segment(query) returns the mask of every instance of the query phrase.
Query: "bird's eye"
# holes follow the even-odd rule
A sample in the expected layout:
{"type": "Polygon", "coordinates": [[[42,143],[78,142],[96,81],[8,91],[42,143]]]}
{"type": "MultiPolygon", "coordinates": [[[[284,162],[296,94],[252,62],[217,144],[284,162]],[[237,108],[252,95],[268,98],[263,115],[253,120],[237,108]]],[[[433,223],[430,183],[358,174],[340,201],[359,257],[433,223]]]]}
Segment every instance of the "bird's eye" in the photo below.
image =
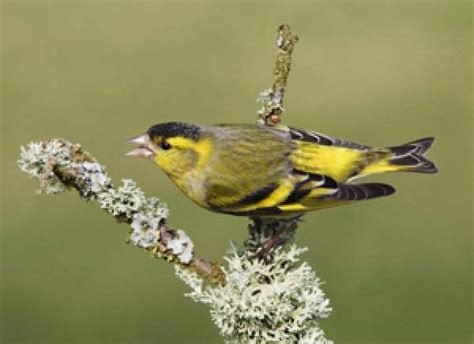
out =
{"type": "Polygon", "coordinates": [[[171,147],[171,146],[168,142],[163,140],[160,145],[161,149],[165,150],[169,150],[171,147]]]}

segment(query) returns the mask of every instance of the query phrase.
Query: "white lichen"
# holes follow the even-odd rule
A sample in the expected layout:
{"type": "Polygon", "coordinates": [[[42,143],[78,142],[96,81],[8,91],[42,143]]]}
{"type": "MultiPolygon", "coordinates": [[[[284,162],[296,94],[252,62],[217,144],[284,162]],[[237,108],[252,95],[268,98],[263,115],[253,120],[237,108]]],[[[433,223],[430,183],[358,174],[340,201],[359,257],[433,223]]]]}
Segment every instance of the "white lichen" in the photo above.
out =
{"type": "Polygon", "coordinates": [[[209,304],[212,319],[217,326],[221,334],[230,343],[332,343],[324,337],[324,333],[319,326],[318,321],[329,316],[331,309],[329,301],[320,287],[321,283],[315,273],[307,263],[299,263],[299,255],[306,250],[293,245],[287,250],[280,248],[275,251],[273,260],[269,263],[252,257],[249,253],[239,255],[235,249],[231,255],[225,258],[228,262],[227,277],[227,284],[223,286],[204,285],[202,279],[192,272],[176,267],[176,274],[193,290],[187,296],[191,297],[194,301],[209,304]]]}
{"type": "Polygon", "coordinates": [[[271,88],[261,91],[257,99],[257,103],[261,104],[261,108],[257,112],[260,118],[264,118],[271,113],[276,111],[280,112],[284,112],[284,108],[282,107],[283,99],[281,92],[276,92],[271,88]]]}
{"type": "Polygon", "coordinates": [[[166,247],[174,254],[178,256],[180,260],[180,262],[186,264],[190,262],[193,256],[194,244],[186,233],[183,230],[179,229],[176,232],[176,236],[171,240],[167,243],[166,247]]]}
{"type": "Polygon", "coordinates": [[[159,219],[142,213],[137,213],[133,215],[133,220],[131,224],[132,232],[130,238],[132,242],[136,245],[140,247],[147,248],[155,246],[159,243],[160,236],[159,225],[159,219]]]}
{"type": "Polygon", "coordinates": [[[115,216],[123,216],[130,218],[142,208],[146,202],[146,198],[142,190],[138,187],[134,181],[127,179],[122,179],[122,185],[117,188],[104,193],[99,194],[98,198],[101,208],[105,209],[108,212],[115,216]]]}
{"type": "Polygon", "coordinates": [[[281,35],[280,34],[277,38],[276,44],[277,42],[277,47],[279,47],[279,48],[283,46],[283,44],[285,41],[284,37],[281,35]]]}
{"type": "Polygon", "coordinates": [[[44,192],[48,194],[55,194],[63,192],[66,190],[66,186],[57,179],[53,172],[53,165],[64,166],[71,163],[69,155],[60,140],[52,140],[47,143],[49,144],[34,142],[29,143],[27,147],[21,147],[20,159],[18,160],[18,164],[21,170],[28,174],[32,178],[37,178],[40,183],[40,192],[44,192]]]}
{"type": "MultiPolygon", "coordinates": [[[[84,160],[84,156],[90,156],[80,150],[82,146],[58,139],[38,143],[33,141],[25,148],[21,146],[21,154],[18,163],[19,167],[31,177],[39,179],[40,185],[40,191],[50,194],[61,193],[69,187],[59,178],[53,169],[64,169],[74,180],[73,185],[86,200],[98,202],[101,208],[116,217],[129,219],[132,230],[130,238],[133,244],[146,249],[160,244],[160,224],[168,217],[169,213],[167,206],[155,197],[146,197],[144,193],[133,180],[123,179],[121,184],[118,188],[114,188],[104,166],[91,158],[84,160]],[[78,153],[82,154],[80,158],[74,155],[78,153]]],[[[178,230],[176,237],[164,243],[164,247],[172,252],[183,263],[189,263],[193,257],[193,243],[182,230],[178,230]]]]}
{"type": "Polygon", "coordinates": [[[109,176],[105,172],[105,167],[96,162],[84,162],[81,164],[75,164],[77,169],[82,167],[83,171],[82,175],[85,182],[85,186],[83,194],[86,196],[90,196],[101,193],[108,190],[111,185],[111,180],[109,176]]]}
{"type": "Polygon", "coordinates": [[[21,152],[18,164],[21,170],[27,173],[30,177],[39,179],[40,185],[40,191],[49,194],[57,194],[65,191],[68,187],[54,174],[54,168],[59,169],[67,169],[76,175],[82,181],[80,191],[81,195],[89,199],[93,199],[98,196],[101,192],[107,191],[111,185],[110,177],[105,172],[105,167],[95,162],[85,161],[77,162],[70,152],[81,149],[80,145],[74,144],[58,139],[54,139],[46,142],[32,142],[28,144],[27,148],[21,147],[21,152]]]}

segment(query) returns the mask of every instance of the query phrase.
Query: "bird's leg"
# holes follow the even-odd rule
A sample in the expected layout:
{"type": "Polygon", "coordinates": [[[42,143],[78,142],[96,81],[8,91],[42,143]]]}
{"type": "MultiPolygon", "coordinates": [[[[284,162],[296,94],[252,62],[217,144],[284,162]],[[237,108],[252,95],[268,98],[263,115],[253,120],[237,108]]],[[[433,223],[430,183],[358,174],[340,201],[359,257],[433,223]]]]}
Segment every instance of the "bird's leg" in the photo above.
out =
{"type": "Polygon", "coordinates": [[[261,219],[253,219],[254,223],[251,227],[251,234],[254,244],[258,243],[251,248],[255,253],[254,257],[259,258],[267,258],[271,259],[268,254],[273,250],[286,243],[293,238],[293,235],[299,221],[299,216],[288,219],[281,219],[270,221],[265,221],[261,219]]]}
{"type": "Polygon", "coordinates": [[[285,232],[289,229],[288,223],[284,222],[279,222],[277,232],[276,230],[275,234],[265,241],[262,244],[256,253],[256,256],[260,258],[264,257],[272,250],[282,245],[287,241],[285,239],[284,241],[284,236],[285,232]]]}

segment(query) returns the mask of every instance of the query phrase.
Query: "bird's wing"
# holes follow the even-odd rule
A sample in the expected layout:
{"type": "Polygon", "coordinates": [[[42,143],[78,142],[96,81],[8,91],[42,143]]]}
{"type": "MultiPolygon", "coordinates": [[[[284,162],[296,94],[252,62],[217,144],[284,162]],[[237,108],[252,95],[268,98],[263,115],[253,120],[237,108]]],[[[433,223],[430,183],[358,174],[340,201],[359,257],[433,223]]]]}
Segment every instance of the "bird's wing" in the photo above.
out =
{"type": "Polygon", "coordinates": [[[326,146],[345,148],[359,150],[364,150],[370,148],[370,147],[362,144],[356,143],[343,139],[331,137],[320,133],[298,129],[292,127],[288,127],[289,132],[290,136],[293,140],[297,140],[326,146]]]}
{"type": "Polygon", "coordinates": [[[298,170],[294,170],[277,184],[273,184],[254,193],[240,202],[233,205],[225,210],[230,213],[254,216],[278,216],[287,214],[298,213],[337,206],[351,203],[357,201],[390,195],[396,190],[389,185],[376,183],[364,184],[350,184],[340,183],[328,176],[318,174],[306,173],[298,170]]]}
{"type": "Polygon", "coordinates": [[[309,181],[296,188],[286,200],[276,207],[283,212],[295,212],[308,211],[338,206],[369,199],[386,196],[393,194],[395,190],[392,186],[385,184],[377,183],[355,184],[349,184],[338,182],[329,177],[316,174],[307,174],[309,181]],[[313,187],[315,183],[319,183],[318,186],[313,187]]]}

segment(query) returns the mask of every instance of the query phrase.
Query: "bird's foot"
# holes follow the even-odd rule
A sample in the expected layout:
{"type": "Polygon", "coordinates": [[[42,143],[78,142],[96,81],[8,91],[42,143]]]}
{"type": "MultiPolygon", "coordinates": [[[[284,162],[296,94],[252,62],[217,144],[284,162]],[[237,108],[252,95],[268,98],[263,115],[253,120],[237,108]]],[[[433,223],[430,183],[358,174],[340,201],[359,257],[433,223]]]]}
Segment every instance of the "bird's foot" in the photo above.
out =
{"type": "Polygon", "coordinates": [[[288,220],[279,220],[275,222],[273,232],[275,233],[262,243],[257,249],[253,257],[261,259],[270,260],[272,259],[271,252],[288,242],[293,237],[293,233],[296,228],[296,225],[300,218],[295,218],[288,220]]]}

